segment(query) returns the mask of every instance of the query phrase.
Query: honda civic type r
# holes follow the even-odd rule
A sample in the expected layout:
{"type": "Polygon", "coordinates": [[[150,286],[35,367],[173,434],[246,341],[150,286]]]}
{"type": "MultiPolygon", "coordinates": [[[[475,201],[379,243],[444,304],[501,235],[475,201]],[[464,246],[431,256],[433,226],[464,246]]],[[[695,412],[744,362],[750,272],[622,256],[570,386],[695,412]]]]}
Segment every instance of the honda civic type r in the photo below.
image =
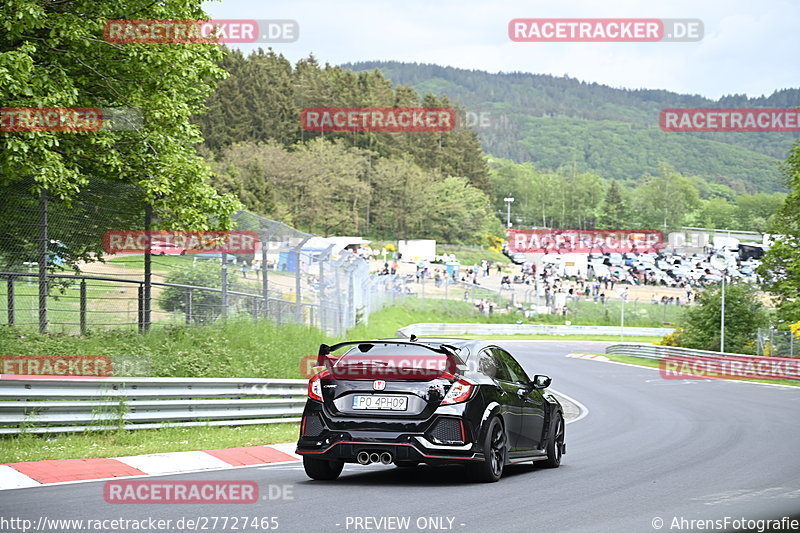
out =
{"type": "Polygon", "coordinates": [[[546,467],[558,467],[565,452],[563,410],[557,399],[546,390],[552,379],[543,375],[528,376],[517,361],[504,349],[484,341],[453,339],[416,339],[413,335],[410,341],[392,339],[346,342],[332,346],[320,345],[316,373],[310,380],[297,449],[309,478],[320,480],[332,480],[338,477],[345,463],[379,463],[410,467],[420,464],[463,464],[475,480],[489,482],[498,481],[506,464],[539,461],[546,467]]]}

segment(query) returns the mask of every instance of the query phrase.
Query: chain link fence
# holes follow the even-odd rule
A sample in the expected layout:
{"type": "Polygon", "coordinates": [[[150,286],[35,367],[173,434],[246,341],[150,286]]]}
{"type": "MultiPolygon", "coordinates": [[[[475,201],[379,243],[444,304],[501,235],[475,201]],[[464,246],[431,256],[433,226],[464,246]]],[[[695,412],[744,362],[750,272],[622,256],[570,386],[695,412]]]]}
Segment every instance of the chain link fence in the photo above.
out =
{"type": "Polygon", "coordinates": [[[17,183],[0,187],[4,199],[0,214],[0,323],[44,332],[81,333],[100,328],[137,328],[141,331],[170,324],[209,324],[228,318],[268,319],[278,324],[292,323],[318,327],[332,335],[341,336],[402,292],[402,281],[393,276],[373,276],[366,261],[349,251],[336,247],[332,241],[302,232],[279,222],[244,211],[233,216],[237,230],[253,231],[259,236],[255,253],[239,254],[215,253],[188,253],[162,248],[149,254],[109,255],[102,250],[105,232],[145,230],[176,226],[169,214],[150,209],[140,188],[94,179],[68,202],[36,190],[35,183],[17,183]]]}
{"type": "Polygon", "coordinates": [[[796,339],[794,335],[788,331],[781,331],[769,328],[759,328],[757,334],[757,354],[761,356],[784,357],[800,357],[800,339],[796,339]]]}

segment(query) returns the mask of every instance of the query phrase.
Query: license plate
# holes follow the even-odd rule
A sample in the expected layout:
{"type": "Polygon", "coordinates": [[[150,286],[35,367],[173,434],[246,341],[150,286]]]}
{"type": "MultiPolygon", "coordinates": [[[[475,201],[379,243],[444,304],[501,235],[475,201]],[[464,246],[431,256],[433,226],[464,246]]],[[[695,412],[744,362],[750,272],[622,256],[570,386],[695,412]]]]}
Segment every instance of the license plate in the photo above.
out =
{"type": "Polygon", "coordinates": [[[403,411],[407,409],[408,398],[404,396],[392,395],[354,395],[352,408],[356,410],[380,410],[403,411]]]}

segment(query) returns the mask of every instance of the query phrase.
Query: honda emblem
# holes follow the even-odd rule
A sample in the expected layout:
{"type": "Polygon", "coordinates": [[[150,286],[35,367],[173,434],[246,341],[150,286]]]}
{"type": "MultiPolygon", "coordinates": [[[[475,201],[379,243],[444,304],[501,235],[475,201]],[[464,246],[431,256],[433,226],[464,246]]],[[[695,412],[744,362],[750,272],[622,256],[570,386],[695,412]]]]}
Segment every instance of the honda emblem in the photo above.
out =
{"type": "Polygon", "coordinates": [[[386,386],[386,382],[383,380],[375,380],[373,383],[373,389],[376,390],[384,390],[386,386]]]}

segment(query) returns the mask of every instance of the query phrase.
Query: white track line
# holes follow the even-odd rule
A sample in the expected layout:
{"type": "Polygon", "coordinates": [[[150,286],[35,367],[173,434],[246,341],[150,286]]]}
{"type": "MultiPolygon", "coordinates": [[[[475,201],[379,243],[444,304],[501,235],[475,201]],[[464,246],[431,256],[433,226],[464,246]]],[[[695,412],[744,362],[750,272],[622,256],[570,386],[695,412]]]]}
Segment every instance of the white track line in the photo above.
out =
{"type": "Polygon", "coordinates": [[[585,405],[571,397],[558,391],[554,389],[549,389],[554,393],[560,396],[573,403],[578,407],[580,412],[579,416],[574,419],[565,422],[565,424],[569,424],[580,420],[585,417],[589,414],[589,409],[585,405]]]}

